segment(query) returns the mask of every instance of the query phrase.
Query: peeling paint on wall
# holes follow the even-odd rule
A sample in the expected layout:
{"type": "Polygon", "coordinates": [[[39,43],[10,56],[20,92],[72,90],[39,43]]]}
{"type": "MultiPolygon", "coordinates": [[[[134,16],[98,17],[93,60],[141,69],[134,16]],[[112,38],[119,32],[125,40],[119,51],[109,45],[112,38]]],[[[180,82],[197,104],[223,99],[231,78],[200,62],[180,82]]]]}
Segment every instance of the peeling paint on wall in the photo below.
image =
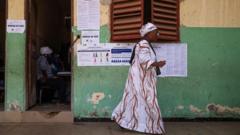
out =
{"type": "Polygon", "coordinates": [[[105,117],[111,116],[110,115],[112,111],[108,106],[106,106],[102,108],[101,111],[102,115],[105,117]]]}
{"type": "Polygon", "coordinates": [[[184,106],[182,105],[180,105],[176,107],[177,109],[182,110],[184,109],[184,106]]]}
{"type": "Polygon", "coordinates": [[[87,101],[89,101],[93,104],[99,104],[99,102],[105,98],[105,94],[100,92],[96,93],[93,93],[91,97],[92,98],[87,101]]]}
{"type": "Polygon", "coordinates": [[[192,105],[190,105],[189,108],[191,112],[198,113],[202,112],[200,109],[192,105]]]}
{"type": "Polygon", "coordinates": [[[87,113],[88,116],[95,117],[104,116],[102,117],[107,117],[111,116],[111,114],[112,110],[107,106],[97,108],[96,105],[93,105],[93,108],[95,109],[93,109],[87,113]]]}
{"type": "Polygon", "coordinates": [[[110,5],[112,1],[113,0],[100,0],[100,3],[103,5],[110,5]]]}
{"type": "Polygon", "coordinates": [[[21,109],[18,102],[16,101],[15,101],[9,104],[9,110],[12,111],[21,111],[21,109]]]}
{"type": "Polygon", "coordinates": [[[209,104],[207,105],[207,109],[209,112],[213,112],[219,115],[223,114],[227,114],[228,113],[236,115],[240,115],[240,108],[238,107],[232,107],[232,108],[230,107],[217,104],[211,103],[213,104],[209,104]]]}
{"type": "Polygon", "coordinates": [[[97,111],[96,110],[94,111],[89,113],[90,116],[93,117],[98,117],[97,111]]]}

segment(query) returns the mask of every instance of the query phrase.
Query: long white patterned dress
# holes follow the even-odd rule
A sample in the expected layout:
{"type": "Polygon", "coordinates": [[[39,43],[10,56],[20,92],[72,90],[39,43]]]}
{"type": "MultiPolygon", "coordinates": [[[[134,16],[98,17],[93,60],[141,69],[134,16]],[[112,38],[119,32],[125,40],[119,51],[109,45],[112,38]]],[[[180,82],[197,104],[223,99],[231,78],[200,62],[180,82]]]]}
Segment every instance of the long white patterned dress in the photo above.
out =
{"type": "Polygon", "coordinates": [[[112,119],[116,121],[121,127],[128,129],[146,133],[157,134],[164,134],[165,132],[162,119],[160,110],[157,99],[156,84],[157,77],[156,74],[155,67],[150,66],[156,59],[155,53],[152,50],[149,44],[146,40],[141,40],[137,45],[135,51],[135,55],[132,66],[130,67],[128,75],[122,100],[114,110],[112,114],[112,119]]]}

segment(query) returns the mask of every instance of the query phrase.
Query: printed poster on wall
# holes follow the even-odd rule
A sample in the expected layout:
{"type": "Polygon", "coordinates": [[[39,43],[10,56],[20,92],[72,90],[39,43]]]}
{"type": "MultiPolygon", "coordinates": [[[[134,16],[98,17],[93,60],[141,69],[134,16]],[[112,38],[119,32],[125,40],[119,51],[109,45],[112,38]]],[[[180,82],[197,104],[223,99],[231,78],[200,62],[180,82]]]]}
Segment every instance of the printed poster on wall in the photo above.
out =
{"type": "Polygon", "coordinates": [[[187,44],[155,44],[154,47],[155,50],[157,55],[157,59],[158,61],[162,60],[166,60],[166,64],[165,66],[161,68],[161,77],[168,76],[182,77],[186,77],[187,75],[187,44]]]}
{"type": "Polygon", "coordinates": [[[118,45],[113,46],[115,45],[113,45],[111,49],[111,65],[114,66],[122,65],[123,66],[129,66],[129,60],[130,60],[133,47],[133,45],[125,44],[120,44],[118,45]]]}
{"type": "Polygon", "coordinates": [[[111,61],[110,58],[111,53],[111,49],[105,46],[99,46],[101,45],[95,46],[87,46],[89,45],[84,46],[81,44],[78,45],[77,58],[77,62],[78,66],[101,66],[110,65],[111,61]]]}
{"type": "Polygon", "coordinates": [[[133,45],[125,44],[110,44],[106,43],[108,44],[99,44],[98,46],[94,46],[79,44],[78,47],[77,58],[78,56],[78,66],[118,66],[129,65],[129,62],[131,55],[133,45]]]}
{"type": "MultiPolygon", "coordinates": [[[[79,45],[78,52],[78,66],[130,66],[129,62],[134,44],[122,43],[107,43],[105,44],[99,44],[99,46],[92,46],[86,47],[88,46],[79,45]]],[[[158,61],[162,60],[166,60],[166,65],[162,68],[161,69],[161,75],[158,77],[187,77],[187,44],[153,44],[155,50],[157,55],[157,59],[158,61]]]]}
{"type": "Polygon", "coordinates": [[[24,33],[25,31],[25,27],[26,29],[25,25],[26,23],[25,22],[27,21],[23,20],[7,20],[7,32],[10,33],[24,33]]]}
{"type": "Polygon", "coordinates": [[[100,28],[100,1],[98,0],[77,0],[77,29],[80,30],[99,30],[100,28]]]}

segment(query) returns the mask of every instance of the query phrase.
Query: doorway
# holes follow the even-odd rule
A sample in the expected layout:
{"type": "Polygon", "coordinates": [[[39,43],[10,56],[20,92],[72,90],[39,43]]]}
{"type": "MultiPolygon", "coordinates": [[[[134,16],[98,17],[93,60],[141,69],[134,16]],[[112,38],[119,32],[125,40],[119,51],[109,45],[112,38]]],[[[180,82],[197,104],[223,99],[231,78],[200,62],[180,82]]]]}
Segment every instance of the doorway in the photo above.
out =
{"type": "Polygon", "coordinates": [[[69,49],[71,45],[71,0],[27,0],[27,11],[26,15],[27,21],[27,74],[26,78],[27,85],[26,98],[28,110],[35,111],[62,111],[71,110],[71,56],[69,53],[69,49]],[[46,48],[52,52],[46,54],[46,48]]]}
{"type": "Polygon", "coordinates": [[[5,83],[5,50],[6,28],[6,0],[0,0],[0,111],[3,111],[4,109],[4,105],[5,89],[4,85],[5,83]]]}

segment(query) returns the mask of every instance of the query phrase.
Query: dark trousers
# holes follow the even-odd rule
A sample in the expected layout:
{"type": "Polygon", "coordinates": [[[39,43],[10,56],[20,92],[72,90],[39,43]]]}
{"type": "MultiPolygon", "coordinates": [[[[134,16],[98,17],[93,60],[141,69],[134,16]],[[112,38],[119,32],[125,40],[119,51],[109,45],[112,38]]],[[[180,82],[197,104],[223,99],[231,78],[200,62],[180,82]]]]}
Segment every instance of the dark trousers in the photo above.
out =
{"type": "Polygon", "coordinates": [[[48,79],[44,81],[40,80],[38,82],[38,92],[37,92],[39,95],[39,90],[44,86],[46,86],[55,91],[57,91],[60,102],[64,103],[65,101],[66,103],[66,85],[65,81],[61,78],[48,78],[48,79]]]}

